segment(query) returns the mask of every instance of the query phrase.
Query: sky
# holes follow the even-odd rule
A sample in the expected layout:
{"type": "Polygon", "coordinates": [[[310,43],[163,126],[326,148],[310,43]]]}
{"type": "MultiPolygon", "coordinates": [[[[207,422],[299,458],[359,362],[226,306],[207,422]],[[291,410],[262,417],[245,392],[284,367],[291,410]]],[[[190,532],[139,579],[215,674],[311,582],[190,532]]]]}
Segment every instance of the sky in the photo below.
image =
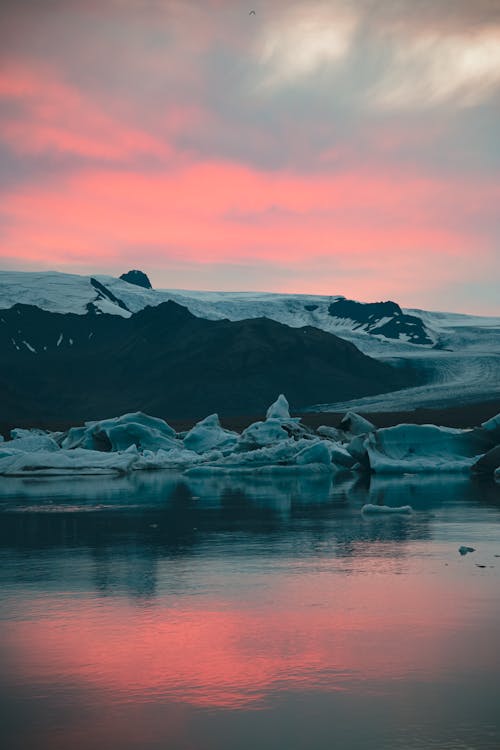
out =
{"type": "Polygon", "coordinates": [[[393,299],[405,306],[500,315],[500,2],[493,0],[323,0],[306,2],[258,0],[3,0],[0,6],[0,268],[119,274],[133,267],[146,271],[155,287],[341,294],[362,301],[393,299]]]}

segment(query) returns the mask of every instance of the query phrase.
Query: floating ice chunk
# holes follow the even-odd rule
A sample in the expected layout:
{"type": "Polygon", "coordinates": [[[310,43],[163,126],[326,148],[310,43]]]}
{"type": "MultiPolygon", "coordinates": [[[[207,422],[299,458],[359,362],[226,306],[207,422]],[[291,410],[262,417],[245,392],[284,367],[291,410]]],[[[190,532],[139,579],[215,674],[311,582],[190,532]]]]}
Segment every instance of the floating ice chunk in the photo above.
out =
{"type": "Polygon", "coordinates": [[[109,425],[96,431],[95,437],[99,438],[99,435],[103,433],[107,436],[111,444],[111,451],[118,451],[125,450],[134,444],[139,450],[153,450],[162,449],[166,450],[178,447],[178,441],[154,427],[149,427],[139,423],[130,422],[125,424],[109,425]]]}
{"type": "Polygon", "coordinates": [[[67,449],[74,449],[78,447],[85,449],[93,449],[94,443],[93,431],[85,426],[71,427],[62,441],[62,448],[67,449]]]}
{"type": "Polygon", "coordinates": [[[340,429],[352,436],[363,435],[374,431],[376,428],[374,424],[354,412],[348,412],[342,419],[340,423],[340,429]]]}
{"type": "Polygon", "coordinates": [[[304,448],[296,455],[295,460],[297,465],[316,464],[322,464],[330,466],[332,462],[331,455],[331,451],[325,441],[318,441],[311,444],[304,448]]]}
{"type": "Polygon", "coordinates": [[[41,429],[35,428],[25,429],[27,428],[14,428],[10,430],[10,435],[12,440],[38,435],[46,436],[48,434],[47,431],[41,429]]]}
{"type": "Polygon", "coordinates": [[[46,434],[27,431],[18,431],[19,436],[12,440],[3,443],[2,450],[33,453],[31,452],[41,451],[52,452],[60,450],[59,446],[53,438],[46,434]],[[21,432],[26,434],[21,434],[21,432]]]}
{"type": "MultiPolygon", "coordinates": [[[[134,465],[134,470],[142,470],[179,469],[184,469],[192,466],[204,460],[199,454],[192,451],[181,448],[176,448],[167,451],[160,449],[157,451],[152,451],[146,450],[139,456],[137,461],[134,465]]],[[[223,455],[219,453],[211,456],[214,459],[223,455]]]]}
{"type": "Polygon", "coordinates": [[[72,474],[106,474],[113,473],[124,474],[131,470],[138,459],[137,450],[120,453],[105,453],[91,450],[79,449],[68,450],[27,452],[17,451],[7,454],[0,450],[0,475],[9,476],[30,476],[34,475],[49,476],[72,474]]]}
{"type": "Polygon", "coordinates": [[[186,449],[200,454],[216,448],[223,451],[227,451],[235,447],[239,437],[237,433],[222,428],[217,414],[212,414],[196,424],[184,437],[184,445],[186,449]]]}
{"type": "MultiPolygon", "coordinates": [[[[244,469],[278,466],[284,467],[297,466],[297,457],[304,451],[312,447],[310,440],[300,440],[286,439],[276,443],[249,451],[234,452],[224,456],[219,455],[219,460],[207,460],[204,464],[213,468],[218,467],[230,471],[238,471],[244,469]]],[[[325,462],[328,453],[328,464],[330,464],[330,456],[327,448],[325,453],[323,449],[318,449],[314,452],[303,455],[301,466],[305,465],[316,456],[316,464],[320,459],[325,462]]],[[[208,458],[206,453],[202,458],[208,458]]]]}
{"type": "Polygon", "coordinates": [[[316,431],[319,436],[336,442],[340,442],[344,437],[344,433],[340,430],[336,428],[329,426],[323,426],[318,427],[316,431]]]}
{"type": "Polygon", "coordinates": [[[376,514],[409,514],[413,512],[411,505],[397,506],[376,505],[372,504],[365,504],[361,509],[361,513],[376,514]]]}
{"type": "Polygon", "coordinates": [[[458,550],[461,556],[463,556],[469,553],[475,552],[475,548],[469,547],[471,546],[467,546],[461,545],[458,550]]]}
{"type": "Polygon", "coordinates": [[[258,466],[276,464],[290,464],[294,463],[296,455],[305,447],[309,446],[309,441],[294,441],[293,439],[287,438],[262,447],[248,451],[234,452],[222,458],[218,463],[229,466],[258,466]]]}
{"type": "MultiPolygon", "coordinates": [[[[475,430],[462,430],[431,425],[422,425],[403,424],[393,427],[381,429],[368,435],[364,444],[371,469],[377,473],[395,473],[437,471],[463,471],[469,469],[484,451],[484,442],[475,430]]],[[[349,449],[351,453],[351,443],[349,449]]]]}
{"type": "Polygon", "coordinates": [[[161,448],[166,450],[179,446],[179,441],[176,440],[175,431],[163,420],[140,412],[136,412],[117,417],[99,421],[87,422],[84,426],[71,428],[62,442],[62,447],[68,449],[80,447],[92,450],[116,451],[125,449],[134,444],[140,450],[157,450],[161,448]]]}
{"type": "Polygon", "coordinates": [[[347,451],[352,457],[358,463],[367,470],[370,468],[368,452],[367,451],[367,436],[363,434],[354,437],[348,444],[346,447],[347,451]]]}
{"type": "Polygon", "coordinates": [[[280,394],[276,401],[268,408],[266,415],[266,419],[279,419],[286,420],[290,419],[289,403],[284,395],[280,394]]]}
{"type": "Polygon", "coordinates": [[[214,473],[250,473],[256,471],[260,473],[287,471],[300,473],[301,471],[331,473],[334,467],[331,462],[331,444],[326,441],[317,440],[313,442],[307,439],[295,440],[290,438],[276,443],[249,451],[234,452],[221,457],[217,460],[205,461],[203,465],[190,468],[186,473],[190,476],[194,471],[194,475],[208,476],[214,473]]]}
{"type": "Polygon", "coordinates": [[[353,468],[357,460],[351,454],[345,447],[338,443],[333,443],[331,449],[331,461],[337,466],[342,468],[349,469],[353,468]]]}
{"type": "Polygon", "coordinates": [[[271,418],[263,422],[256,422],[252,424],[243,431],[239,439],[239,444],[241,448],[249,450],[272,445],[277,442],[289,439],[289,435],[282,425],[279,419],[271,418]]]}

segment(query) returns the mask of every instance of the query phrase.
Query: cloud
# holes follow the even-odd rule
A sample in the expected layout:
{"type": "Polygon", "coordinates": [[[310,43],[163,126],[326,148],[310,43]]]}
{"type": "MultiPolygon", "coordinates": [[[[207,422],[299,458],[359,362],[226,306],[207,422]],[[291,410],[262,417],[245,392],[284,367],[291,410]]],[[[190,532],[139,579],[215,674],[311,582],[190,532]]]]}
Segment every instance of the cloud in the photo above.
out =
{"type": "Polygon", "coordinates": [[[322,69],[337,65],[349,54],[358,22],[358,15],[347,4],[317,2],[292,6],[283,13],[279,13],[278,18],[263,26],[261,35],[256,46],[256,54],[262,70],[262,78],[260,85],[273,88],[280,85],[292,85],[299,78],[313,75],[322,69]]]}
{"type": "MultiPolygon", "coordinates": [[[[492,184],[454,185],[452,181],[434,180],[418,175],[381,175],[364,170],[322,176],[263,172],[224,162],[187,164],[161,174],[85,169],[64,180],[55,180],[42,188],[23,189],[6,196],[1,207],[6,220],[2,245],[5,255],[36,264],[51,256],[55,267],[122,270],[125,262],[163,270],[162,275],[170,279],[168,286],[203,286],[199,269],[226,266],[228,271],[219,275],[220,288],[257,288],[345,294],[356,297],[391,296],[417,305],[421,290],[434,289],[466,274],[469,263],[476,267],[481,257],[486,263],[495,251],[490,234],[475,231],[473,219],[479,215],[486,224],[495,213],[500,191],[492,184]],[[196,268],[193,285],[185,282],[187,267],[196,268]],[[251,274],[241,273],[241,268],[252,268],[251,274]]],[[[216,276],[208,271],[212,285],[216,276]]]]}
{"type": "Polygon", "coordinates": [[[497,30],[467,35],[450,35],[442,36],[430,33],[410,39],[396,41],[393,45],[393,56],[388,70],[372,91],[369,100],[382,109],[424,108],[449,103],[458,108],[476,106],[500,89],[500,25],[497,30]]]}
{"type": "Polygon", "coordinates": [[[0,4],[0,119],[1,255],[27,263],[122,270],[136,252],[161,276],[189,286],[189,273],[201,287],[203,272],[211,286],[220,278],[227,289],[246,285],[309,291],[334,291],[368,298],[393,295],[416,304],[454,280],[467,280],[479,256],[475,290],[490,281],[498,239],[498,105],[500,101],[500,4],[486,0],[329,0],[255,2],[256,16],[250,18],[244,0],[28,0],[0,4]]]}
{"type": "Polygon", "coordinates": [[[0,76],[0,101],[17,104],[3,120],[0,132],[0,140],[21,154],[36,154],[46,152],[69,153],[88,158],[115,161],[139,154],[165,157],[169,155],[169,146],[145,132],[126,125],[109,115],[87,96],[60,80],[50,70],[36,71],[25,65],[12,63],[3,67],[0,76]]]}

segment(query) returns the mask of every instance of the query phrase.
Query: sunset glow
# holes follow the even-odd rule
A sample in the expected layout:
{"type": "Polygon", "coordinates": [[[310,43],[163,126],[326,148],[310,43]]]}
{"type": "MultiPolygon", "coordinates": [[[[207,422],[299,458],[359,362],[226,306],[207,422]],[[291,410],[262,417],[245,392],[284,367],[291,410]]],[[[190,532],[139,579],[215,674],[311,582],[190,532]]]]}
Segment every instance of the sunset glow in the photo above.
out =
{"type": "Polygon", "coordinates": [[[103,2],[44,0],[38,3],[3,3],[0,13],[0,191],[0,267],[119,274],[131,267],[144,268],[155,286],[339,294],[363,300],[394,298],[406,306],[498,313],[497,282],[499,268],[497,112],[500,88],[499,61],[500,17],[489,3],[438,3],[417,15],[411,2],[381,4],[378,14],[367,2],[257,3],[254,17],[241,2],[103,2]]]}

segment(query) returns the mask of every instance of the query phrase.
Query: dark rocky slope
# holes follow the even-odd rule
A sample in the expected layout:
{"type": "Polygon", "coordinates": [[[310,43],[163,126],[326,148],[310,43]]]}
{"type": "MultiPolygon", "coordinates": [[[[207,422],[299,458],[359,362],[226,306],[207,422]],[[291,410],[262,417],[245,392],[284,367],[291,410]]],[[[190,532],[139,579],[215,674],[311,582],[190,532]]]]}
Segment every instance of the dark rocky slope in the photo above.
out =
{"type": "Polygon", "coordinates": [[[259,413],[283,391],[294,407],[385,392],[412,384],[409,374],[364,355],[353,345],[333,335],[312,327],[295,329],[265,318],[239,321],[211,321],[195,317],[185,308],[173,302],[166,302],[154,308],[148,307],[126,319],[111,315],[81,315],[49,313],[32,306],[17,305],[7,310],[0,310],[1,392],[0,418],[5,422],[77,421],[114,415],[138,409],[167,417],[200,417],[214,411],[227,415],[259,413]]]}

